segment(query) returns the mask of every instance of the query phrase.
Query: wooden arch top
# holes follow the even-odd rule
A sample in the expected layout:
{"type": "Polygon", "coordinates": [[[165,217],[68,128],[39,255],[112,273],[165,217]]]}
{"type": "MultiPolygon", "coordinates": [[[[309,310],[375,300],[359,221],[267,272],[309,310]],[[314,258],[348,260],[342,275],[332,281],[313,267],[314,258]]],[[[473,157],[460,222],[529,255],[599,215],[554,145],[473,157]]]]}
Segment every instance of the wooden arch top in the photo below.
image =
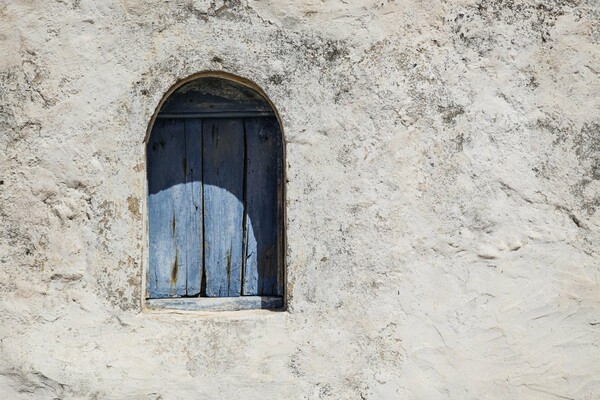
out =
{"type": "Polygon", "coordinates": [[[173,92],[165,101],[158,114],[158,118],[170,118],[175,116],[181,118],[223,117],[228,118],[232,117],[259,116],[274,116],[275,114],[267,99],[254,89],[232,80],[208,76],[210,77],[200,77],[184,84],[173,92]]]}

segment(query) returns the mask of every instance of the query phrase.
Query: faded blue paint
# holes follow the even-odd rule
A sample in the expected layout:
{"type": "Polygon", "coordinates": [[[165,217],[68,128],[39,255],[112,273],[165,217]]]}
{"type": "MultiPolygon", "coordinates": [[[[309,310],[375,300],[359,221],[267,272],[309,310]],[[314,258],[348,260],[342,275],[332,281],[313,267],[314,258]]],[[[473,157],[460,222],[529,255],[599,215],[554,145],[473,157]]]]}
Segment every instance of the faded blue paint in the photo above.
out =
{"type": "Polygon", "coordinates": [[[186,168],[185,200],[180,205],[180,220],[184,222],[178,231],[182,239],[180,244],[184,250],[186,270],[187,287],[186,294],[191,297],[200,294],[203,269],[202,264],[203,223],[202,196],[202,133],[201,120],[185,120],[186,150],[186,161],[182,167],[186,168]]]}
{"type": "Polygon", "coordinates": [[[281,235],[279,231],[280,227],[279,175],[281,159],[280,152],[281,148],[278,121],[274,118],[247,118],[245,124],[247,149],[246,170],[246,203],[244,275],[243,290],[243,295],[282,295],[282,289],[279,284],[279,254],[281,235]]]}
{"type": "Polygon", "coordinates": [[[239,296],[241,291],[242,253],[243,194],[244,144],[244,128],[242,119],[205,119],[203,125],[204,224],[204,240],[206,284],[206,297],[224,297],[239,296]]]}
{"type": "Polygon", "coordinates": [[[184,172],[181,167],[185,153],[184,122],[175,120],[165,120],[156,123],[153,129],[151,140],[148,144],[148,168],[149,196],[148,200],[149,220],[150,267],[149,286],[150,297],[159,297],[180,296],[186,294],[185,275],[180,273],[181,267],[181,255],[178,250],[177,235],[179,231],[177,228],[180,211],[179,205],[185,196],[185,189],[184,172]]]}

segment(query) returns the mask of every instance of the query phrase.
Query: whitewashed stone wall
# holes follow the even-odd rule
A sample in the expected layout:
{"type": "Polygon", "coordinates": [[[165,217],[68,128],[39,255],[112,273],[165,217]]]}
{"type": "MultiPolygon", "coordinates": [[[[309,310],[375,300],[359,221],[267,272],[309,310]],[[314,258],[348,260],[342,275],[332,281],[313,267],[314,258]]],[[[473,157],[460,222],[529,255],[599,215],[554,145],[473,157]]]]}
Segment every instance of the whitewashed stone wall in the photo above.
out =
{"type": "Polygon", "coordinates": [[[347,0],[149,1],[133,0],[3,0],[0,11],[0,399],[599,399],[600,391],[600,4],[595,0],[347,0]],[[151,117],[163,95],[180,79],[207,70],[224,71],[248,78],[264,89],[279,110],[286,138],[288,312],[260,311],[209,315],[142,312],[144,258],[145,174],[144,138],[151,117]]]}

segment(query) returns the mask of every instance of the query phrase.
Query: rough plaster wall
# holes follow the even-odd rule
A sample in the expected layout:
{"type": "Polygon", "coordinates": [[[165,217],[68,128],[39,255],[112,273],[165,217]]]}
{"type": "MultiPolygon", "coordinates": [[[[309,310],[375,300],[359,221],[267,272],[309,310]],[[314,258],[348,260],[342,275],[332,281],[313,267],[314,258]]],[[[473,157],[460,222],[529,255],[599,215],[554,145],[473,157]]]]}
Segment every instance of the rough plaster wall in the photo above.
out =
{"type": "Polygon", "coordinates": [[[600,399],[600,273],[599,269],[600,145],[600,5],[594,0],[523,1],[511,0],[201,1],[78,0],[20,1],[0,1],[0,363],[0,391],[2,399],[180,399],[184,398],[375,399],[600,399]],[[148,122],[163,94],[179,80],[202,70],[223,70],[249,78],[266,90],[281,114],[287,146],[288,313],[251,312],[210,316],[141,312],[145,202],[144,137],[148,122]]]}

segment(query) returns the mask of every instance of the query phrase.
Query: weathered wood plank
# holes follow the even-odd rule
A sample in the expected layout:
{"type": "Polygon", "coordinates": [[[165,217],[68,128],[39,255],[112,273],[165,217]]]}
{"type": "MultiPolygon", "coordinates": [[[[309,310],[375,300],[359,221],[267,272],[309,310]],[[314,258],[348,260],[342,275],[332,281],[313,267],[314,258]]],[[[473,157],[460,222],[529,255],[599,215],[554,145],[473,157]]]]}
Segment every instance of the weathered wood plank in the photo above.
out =
{"type": "Polygon", "coordinates": [[[262,112],[272,112],[271,106],[259,93],[252,89],[241,84],[229,80],[214,78],[202,78],[185,84],[170,96],[166,101],[161,108],[160,113],[198,113],[221,112],[245,112],[249,111],[262,112]]]}
{"type": "Polygon", "coordinates": [[[247,150],[246,148],[246,194],[245,227],[244,272],[243,295],[282,295],[283,289],[282,284],[280,254],[281,243],[280,220],[281,160],[281,142],[278,121],[274,118],[246,118],[245,123],[247,150]]]}
{"type": "Polygon", "coordinates": [[[159,113],[157,116],[158,119],[168,118],[202,119],[205,118],[240,118],[263,117],[273,117],[276,115],[271,111],[242,111],[238,112],[215,112],[193,113],[159,113]]]}
{"type": "Polygon", "coordinates": [[[271,296],[242,296],[242,297],[184,298],[160,299],[150,299],[146,301],[147,308],[157,310],[162,310],[167,309],[172,310],[195,311],[235,311],[257,309],[282,309],[284,306],[283,298],[271,296]]]}
{"type": "Polygon", "coordinates": [[[205,295],[209,297],[226,296],[239,296],[241,292],[243,203],[244,129],[242,119],[205,119],[203,123],[203,149],[204,233],[204,256],[206,280],[205,295]]]}
{"type": "Polygon", "coordinates": [[[180,272],[185,254],[181,253],[177,237],[177,219],[180,218],[181,204],[185,197],[185,179],[183,166],[185,155],[185,145],[184,124],[182,120],[160,120],[155,123],[147,149],[148,165],[148,181],[149,195],[148,199],[149,237],[149,297],[155,298],[186,295],[186,274],[180,272]]]}
{"type": "Polygon", "coordinates": [[[200,294],[202,273],[203,214],[202,209],[202,141],[201,120],[185,120],[185,156],[182,167],[185,171],[185,177],[184,198],[179,207],[180,214],[179,219],[180,223],[176,229],[178,244],[186,272],[186,295],[193,296],[200,294]]]}

